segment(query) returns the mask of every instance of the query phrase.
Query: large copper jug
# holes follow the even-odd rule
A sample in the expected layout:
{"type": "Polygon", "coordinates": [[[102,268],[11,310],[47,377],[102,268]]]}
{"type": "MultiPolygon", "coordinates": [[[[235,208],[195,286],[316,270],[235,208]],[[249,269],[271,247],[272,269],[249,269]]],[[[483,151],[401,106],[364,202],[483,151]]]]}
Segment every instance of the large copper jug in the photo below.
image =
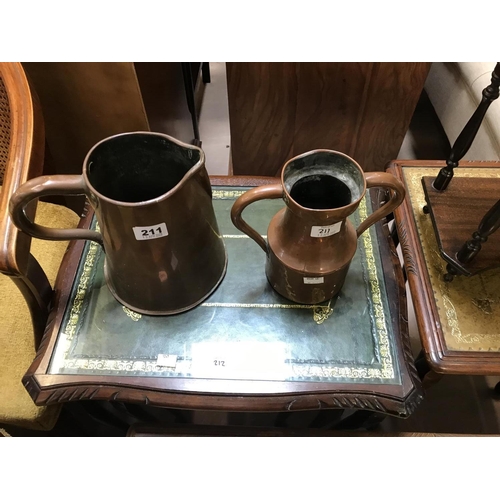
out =
{"type": "Polygon", "coordinates": [[[133,132],[118,135],[105,139],[94,146],[84,160],[82,175],[57,175],[34,178],[20,187],[11,200],[11,212],[14,222],[21,230],[37,238],[53,240],[89,239],[101,244],[106,254],[104,270],[108,287],[117,300],[131,309],[145,314],[164,315],[182,312],[197,305],[213,292],[223,278],[226,268],[226,253],[213,208],[210,181],[206,170],[204,153],[200,148],[186,144],[164,134],[147,132],[133,132]],[[25,208],[31,201],[42,196],[58,194],[85,194],[94,209],[100,231],[77,229],[58,229],[39,226],[26,218],[25,208]]]}
{"type": "Polygon", "coordinates": [[[358,237],[373,224],[393,211],[404,199],[405,191],[401,182],[390,174],[382,172],[363,173],[362,169],[353,159],[342,153],[328,150],[313,150],[287,161],[282,170],[280,183],[253,188],[242,195],[233,205],[231,215],[234,225],[256,241],[266,253],[266,275],[271,286],[280,294],[292,301],[305,304],[316,304],[331,299],[340,292],[356,249],[358,237]],[[255,201],[282,197],[287,205],[273,217],[268,227],[267,241],[242,219],[242,210],[255,201]],[[355,229],[347,217],[355,211],[363,198],[366,190],[371,187],[389,188],[391,195],[389,201],[369,216],[355,229]]]}

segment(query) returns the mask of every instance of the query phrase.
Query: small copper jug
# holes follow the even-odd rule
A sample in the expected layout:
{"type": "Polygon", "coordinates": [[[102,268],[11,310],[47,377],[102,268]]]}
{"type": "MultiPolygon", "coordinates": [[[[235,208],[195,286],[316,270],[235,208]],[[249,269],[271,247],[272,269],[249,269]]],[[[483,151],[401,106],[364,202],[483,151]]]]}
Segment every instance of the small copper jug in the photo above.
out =
{"type": "Polygon", "coordinates": [[[154,315],[167,315],[185,311],[200,303],[215,290],[225,274],[227,261],[225,249],[214,212],[210,182],[205,166],[204,152],[198,147],[186,144],[164,134],[148,132],[131,132],[107,138],[94,145],[85,158],[82,175],[57,175],[34,178],[22,185],[11,199],[10,208],[13,221],[20,229],[34,237],[50,240],[88,239],[101,244],[105,252],[104,271],[107,285],[117,300],[134,311],[154,315]],[[44,195],[86,195],[95,212],[100,231],[77,229],[59,229],[40,226],[27,219],[25,208],[31,201],[44,195]]]}
{"type": "Polygon", "coordinates": [[[235,226],[256,241],[266,253],[266,275],[271,286],[281,295],[292,301],[305,304],[316,304],[331,299],[339,293],[343,285],[352,259],[356,251],[358,237],[373,224],[392,212],[404,199],[405,191],[401,182],[389,173],[379,172],[364,173],[358,163],[343,153],[329,150],[315,150],[298,156],[288,161],[282,169],[281,183],[256,187],[246,192],[237,199],[232,208],[231,217],[235,226]],[[268,228],[267,241],[242,219],[242,210],[257,200],[283,198],[286,206],[273,217],[268,228]],[[391,195],[389,201],[369,216],[355,229],[347,217],[355,211],[363,198],[366,190],[371,187],[389,188],[391,195]]]}

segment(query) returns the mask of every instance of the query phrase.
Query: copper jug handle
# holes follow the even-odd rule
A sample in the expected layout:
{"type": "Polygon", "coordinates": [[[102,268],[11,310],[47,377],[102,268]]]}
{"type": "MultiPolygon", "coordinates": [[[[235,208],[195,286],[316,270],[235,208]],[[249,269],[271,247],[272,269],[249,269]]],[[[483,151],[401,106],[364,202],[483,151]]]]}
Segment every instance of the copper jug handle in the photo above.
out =
{"type": "Polygon", "coordinates": [[[43,196],[54,195],[76,195],[85,194],[85,183],[82,175],[54,175],[50,176],[42,176],[34,178],[21,185],[18,190],[14,193],[10,201],[10,212],[14,223],[19,229],[33,237],[46,240],[66,240],[85,239],[97,242],[102,245],[102,235],[96,231],[76,228],[72,229],[52,228],[39,225],[30,220],[26,214],[26,208],[29,203],[43,196]]]}
{"type": "Polygon", "coordinates": [[[266,242],[259,233],[245,222],[242,217],[243,210],[249,205],[257,201],[267,199],[275,199],[283,197],[283,189],[281,184],[273,184],[271,185],[265,185],[256,187],[242,194],[235,202],[231,210],[231,218],[234,225],[241,231],[246,234],[251,238],[267,253],[267,246],[266,242]]]}
{"type": "Polygon", "coordinates": [[[405,196],[405,189],[402,183],[393,175],[385,172],[368,172],[364,174],[365,176],[367,189],[373,187],[380,187],[389,189],[391,193],[389,201],[375,211],[361,223],[357,230],[357,235],[358,237],[367,229],[376,222],[380,220],[396,209],[402,202],[405,196]]]}

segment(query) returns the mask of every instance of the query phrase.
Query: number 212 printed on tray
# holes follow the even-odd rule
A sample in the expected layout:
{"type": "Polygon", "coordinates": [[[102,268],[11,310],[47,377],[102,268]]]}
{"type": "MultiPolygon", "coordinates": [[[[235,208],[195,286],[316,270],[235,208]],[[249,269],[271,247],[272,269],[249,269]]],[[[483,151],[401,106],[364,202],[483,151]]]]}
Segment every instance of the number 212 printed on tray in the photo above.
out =
{"type": "Polygon", "coordinates": [[[147,240],[159,238],[167,236],[168,234],[167,228],[165,223],[161,223],[156,225],[150,226],[141,226],[133,227],[133,229],[136,240],[147,240]]]}

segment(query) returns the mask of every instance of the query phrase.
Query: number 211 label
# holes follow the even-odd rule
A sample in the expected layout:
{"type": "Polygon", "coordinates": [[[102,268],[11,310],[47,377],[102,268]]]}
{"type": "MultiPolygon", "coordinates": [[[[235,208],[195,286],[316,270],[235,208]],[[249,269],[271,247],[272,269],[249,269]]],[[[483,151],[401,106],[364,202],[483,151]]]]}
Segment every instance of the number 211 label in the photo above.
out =
{"type": "Polygon", "coordinates": [[[136,240],[147,240],[159,238],[167,236],[168,234],[167,228],[165,223],[161,223],[156,225],[150,226],[143,226],[133,227],[133,230],[136,240]]]}
{"type": "Polygon", "coordinates": [[[331,236],[339,232],[342,225],[342,221],[333,224],[328,226],[312,226],[310,236],[313,237],[319,238],[331,236]]]}

